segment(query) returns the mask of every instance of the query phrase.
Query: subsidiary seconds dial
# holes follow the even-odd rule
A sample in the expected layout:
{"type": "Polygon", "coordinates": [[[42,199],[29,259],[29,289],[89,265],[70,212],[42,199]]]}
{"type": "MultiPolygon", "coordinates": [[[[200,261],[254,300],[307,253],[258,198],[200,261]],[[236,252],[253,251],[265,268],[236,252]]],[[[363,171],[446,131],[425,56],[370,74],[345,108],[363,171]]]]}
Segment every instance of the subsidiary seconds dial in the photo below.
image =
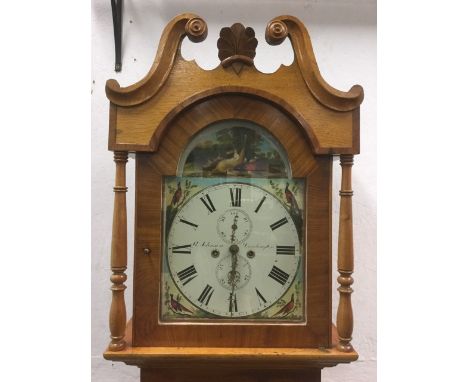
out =
{"type": "Polygon", "coordinates": [[[232,318],[249,316],[268,308],[281,298],[295,278],[302,256],[298,232],[293,220],[286,207],[275,196],[255,185],[240,183],[224,183],[208,187],[191,198],[181,207],[174,219],[168,234],[166,254],[171,276],[181,292],[192,304],[205,311],[221,317],[232,318]]]}
{"type": "MultiPolygon", "coordinates": [[[[226,211],[218,218],[217,225],[217,231],[222,240],[230,244],[243,242],[249,237],[252,230],[252,222],[249,217],[248,214],[239,208],[234,208],[226,211]]],[[[241,190],[238,187],[237,190],[241,190]]]]}

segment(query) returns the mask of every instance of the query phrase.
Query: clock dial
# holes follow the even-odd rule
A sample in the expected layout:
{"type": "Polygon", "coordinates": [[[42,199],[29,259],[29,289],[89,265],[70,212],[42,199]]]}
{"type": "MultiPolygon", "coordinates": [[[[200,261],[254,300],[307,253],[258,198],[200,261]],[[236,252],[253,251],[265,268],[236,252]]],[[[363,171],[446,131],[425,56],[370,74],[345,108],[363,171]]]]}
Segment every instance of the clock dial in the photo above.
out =
{"type": "Polygon", "coordinates": [[[294,219],[286,205],[271,193],[255,185],[235,182],[228,182],[209,186],[192,196],[177,210],[167,235],[166,249],[167,263],[171,277],[182,295],[192,304],[207,313],[226,318],[237,318],[249,316],[262,311],[277,303],[289,288],[297,275],[302,256],[300,238],[294,219]]]}

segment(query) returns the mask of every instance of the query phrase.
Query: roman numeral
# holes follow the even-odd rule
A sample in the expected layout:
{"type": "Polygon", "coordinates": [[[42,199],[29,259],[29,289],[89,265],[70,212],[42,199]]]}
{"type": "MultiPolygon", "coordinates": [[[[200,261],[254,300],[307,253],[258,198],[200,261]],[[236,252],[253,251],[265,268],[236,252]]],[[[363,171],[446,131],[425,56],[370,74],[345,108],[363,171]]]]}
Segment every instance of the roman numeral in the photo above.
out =
{"type": "Polygon", "coordinates": [[[198,225],[196,224],[181,218],[180,217],[180,222],[184,223],[185,224],[189,225],[195,228],[198,228],[198,225]]]}
{"type": "Polygon", "coordinates": [[[241,188],[236,188],[234,189],[230,188],[231,205],[234,207],[241,207],[241,188]]]}
{"type": "Polygon", "coordinates": [[[263,197],[256,208],[254,212],[257,213],[258,213],[258,212],[262,206],[266,198],[266,196],[263,196],[263,197]]]}
{"type": "Polygon", "coordinates": [[[266,299],[264,297],[259,291],[256,287],[255,289],[256,293],[259,299],[264,303],[266,303],[266,299]]]}
{"type": "Polygon", "coordinates": [[[236,294],[231,292],[230,294],[229,303],[229,311],[230,313],[234,312],[238,312],[237,303],[237,299],[236,294]]]}
{"type": "Polygon", "coordinates": [[[275,266],[274,265],[268,276],[270,277],[282,285],[284,285],[287,281],[290,275],[279,268],[275,266]]]}
{"type": "Polygon", "coordinates": [[[217,211],[216,210],[211,199],[210,199],[209,195],[206,195],[201,198],[200,199],[208,210],[210,214],[211,213],[215,211],[217,211]],[[205,199],[206,197],[206,201],[205,199]]]}
{"type": "Polygon", "coordinates": [[[211,286],[207,284],[206,286],[199,297],[198,296],[198,301],[203,304],[203,303],[207,306],[213,294],[214,290],[211,286]]]}
{"type": "Polygon", "coordinates": [[[192,280],[198,275],[194,265],[192,265],[178,272],[177,275],[179,278],[183,283],[183,285],[185,285],[192,280]]]}
{"type": "Polygon", "coordinates": [[[188,245],[173,246],[172,249],[172,253],[187,254],[191,254],[191,244],[186,244],[188,245]]]}
{"type": "Polygon", "coordinates": [[[279,255],[294,255],[295,253],[295,246],[281,246],[277,245],[276,248],[276,254],[279,255]]]}
{"type": "Polygon", "coordinates": [[[270,227],[272,230],[276,230],[278,228],[282,226],[288,222],[287,217],[286,219],[285,217],[270,225],[270,227]]]}

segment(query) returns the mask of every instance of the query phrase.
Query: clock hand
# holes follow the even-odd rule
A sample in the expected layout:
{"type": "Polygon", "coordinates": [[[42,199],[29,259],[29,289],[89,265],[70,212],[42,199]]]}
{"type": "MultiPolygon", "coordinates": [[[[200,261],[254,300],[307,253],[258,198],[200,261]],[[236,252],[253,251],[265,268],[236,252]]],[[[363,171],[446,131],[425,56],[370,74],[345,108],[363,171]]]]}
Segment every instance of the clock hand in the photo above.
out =
{"type": "Polygon", "coordinates": [[[238,219],[238,215],[236,212],[232,226],[231,225],[232,230],[231,239],[231,243],[234,243],[235,239],[235,234],[238,227],[237,224],[238,219]]]}
{"type": "Polygon", "coordinates": [[[233,304],[236,304],[234,292],[235,289],[238,281],[236,267],[237,269],[239,247],[235,244],[232,244],[229,249],[231,253],[232,267],[228,277],[228,282],[232,287],[229,299],[230,300],[230,304],[231,316],[232,314],[232,308],[233,304]]]}
{"type": "MultiPolygon", "coordinates": [[[[229,299],[230,299],[230,309],[232,315],[232,306],[237,302],[233,301],[234,295],[234,291],[236,287],[238,281],[237,272],[237,268],[239,247],[235,244],[231,244],[229,248],[231,255],[231,270],[228,276],[228,282],[232,287],[229,299]]],[[[238,217],[238,213],[236,213],[234,217],[233,223],[231,227],[232,228],[231,239],[231,243],[235,243],[235,234],[238,227],[237,225],[238,217]]]]}
{"type": "Polygon", "coordinates": [[[228,281],[232,286],[232,291],[234,291],[234,289],[237,283],[236,272],[237,274],[236,267],[237,269],[238,259],[237,255],[238,257],[239,248],[236,244],[232,244],[229,249],[231,253],[231,270],[229,273],[228,281]]]}
{"type": "MultiPolygon", "coordinates": [[[[229,273],[228,281],[232,286],[232,291],[233,292],[236,285],[236,278],[237,258],[237,254],[239,250],[238,246],[234,244],[232,244],[229,249],[229,250],[231,254],[231,270],[229,273]]],[[[232,229],[231,239],[231,243],[234,243],[235,239],[235,235],[237,228],[238,213],[234,217],[233,223],[231,227],[232,229]]]]}

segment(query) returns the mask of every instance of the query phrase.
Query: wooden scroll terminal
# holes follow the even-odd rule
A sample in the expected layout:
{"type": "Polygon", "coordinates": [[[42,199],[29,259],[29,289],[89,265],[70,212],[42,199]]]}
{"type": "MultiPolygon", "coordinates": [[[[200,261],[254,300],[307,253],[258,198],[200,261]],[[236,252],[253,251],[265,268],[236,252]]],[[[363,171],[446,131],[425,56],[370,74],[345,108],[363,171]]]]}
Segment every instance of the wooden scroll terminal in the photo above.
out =
{"type": "Polygon", "coordinates": [[[127,227],[126,194],[127,190],[126,183],[126,163],[128,159],[128,153],[123,151],[116,151],[114,154],[114,160],[116,164],[116,170],[113,222],[111,256],[111,266],[112,274],[110,278],[112,284],[111,288],[112,292],[112,299],[109,318],[109,323],[111,335],[111,340],[109,347],[109,351],[118,351],[124,349],[126,345],[124,340],[126,321],[126,309],[124,296],[124,292],[126,288],[125,283],[127,277],[125,273],[127,266],[127,227]]]}
{"type": "Polygon", "coordinates": [[[337,280],[340,285],[338,289],[340,295],[337,316],[337,329],[339,342],[337,346],[338,350],[344,352],[352,352],[353,348],[350,342],[352,338],[353,326],[353,315],[351,297],[353,280],[352,275],[354,267],[353,238],[352,207],[352,194],[353,196],[351,177],[351,171],[353,163],[353,155],[340,155],[340,164],[342,167],[342,178],[340,194],[339,238],[338,241],[338,271],[340,275],[337,280]]]}

